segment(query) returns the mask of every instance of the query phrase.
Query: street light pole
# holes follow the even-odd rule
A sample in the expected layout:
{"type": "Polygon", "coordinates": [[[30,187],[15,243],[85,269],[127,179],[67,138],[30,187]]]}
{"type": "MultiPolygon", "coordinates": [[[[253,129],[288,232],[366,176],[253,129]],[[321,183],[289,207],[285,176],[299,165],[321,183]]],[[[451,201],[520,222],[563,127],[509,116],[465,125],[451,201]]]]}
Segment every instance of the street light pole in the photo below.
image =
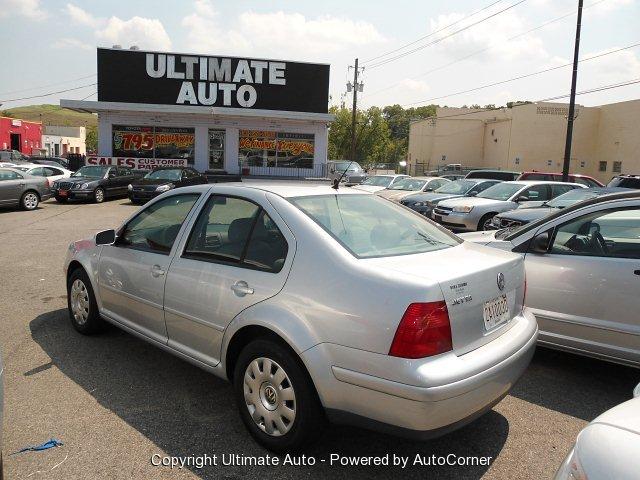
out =
{"type": "Polygon", "coordinates": [[[355,60],[354,74],[353,93],[352,115],[351,138],[351,143],[350,160],[355,162],[356,148],[356,132],[357,110],[358,77],[359,72],[358,63],[358,57],[355,60]]]}
{"type": "Polygon", "coordinates": [[[568,182],[569,171],[570,167],[571,147],[572,143],[573,125],[575,113],[575,101],[577,77],[578,69],[579,51],[582,11],[583,7],[583,0],[578,0],[578,9],[576,30],[571,88],[569,109],[568,113],[566,138],[562,176],[562,182],[568,182]]]}

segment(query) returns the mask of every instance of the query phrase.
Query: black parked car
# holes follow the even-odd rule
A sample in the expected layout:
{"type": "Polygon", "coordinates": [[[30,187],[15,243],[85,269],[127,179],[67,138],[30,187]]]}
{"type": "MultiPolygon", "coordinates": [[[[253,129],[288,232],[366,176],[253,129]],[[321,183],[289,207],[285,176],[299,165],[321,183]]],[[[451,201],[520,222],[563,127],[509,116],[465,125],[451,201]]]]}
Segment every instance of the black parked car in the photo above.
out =
{"type": "Polygon", "coordinates": [[[137,172],[127,167],[102,165],[84,165],[69,178],[55,181],[52,186],[52,192],[58,202],[65,202],[70,199],[90,200],[100,204],[107,198],[127,196],[127,186],[137,178],[137,172]]]}
{"type": "Polygon", "coordinates": [[[163,167],[154,169],[143,177],[135,180],[128,185],[128,196],[132,203],[137,204],[142,204],[159,195],[174,188],[193,185],[208,183],[206,176],[202,174],[190,167],[163,167]]]}

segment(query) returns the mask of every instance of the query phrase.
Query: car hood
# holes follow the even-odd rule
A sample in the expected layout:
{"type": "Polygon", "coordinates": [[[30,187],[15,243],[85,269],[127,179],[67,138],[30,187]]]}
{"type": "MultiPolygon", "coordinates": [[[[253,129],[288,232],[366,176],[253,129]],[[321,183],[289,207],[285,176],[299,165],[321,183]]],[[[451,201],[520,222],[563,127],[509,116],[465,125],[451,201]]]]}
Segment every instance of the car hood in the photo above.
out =
{"type": "Polygon", "coordinates": [[[507,212],[498,215],[500,218],[504,218],[512,220],[517,220],[526,223],[542,218],[558,210],[550,207],[542,207],[538,208],[520,208],[507,212]]]}
{"type": "Polygon", "coordinates": [[[477,197],[457,197],[440,202],[439,205],[442,206],[450,207],[466,205],[473,206],[482,206],[503,205],[506,203],[511,203],[511,202],[500,200],[496,200],[477,197]]]}
{"type": "Polygon", "coordinates": [[[398,201],[403,198],[410,195],[417,193],[416,191],[396,190],[387,189],[383,189],[376,194],[386,199],[398,201]]]}
{"type": "Polygon", "coordinates": [[[424,201],[437,202],[453,198],[461,197],[463,195],[457,194],[445,194],[433,192],[429,192],[427,193],[420,193],[411,195],[404,199],[407,201],[416,202],[426,202],[424,201]]]}
{"type": "Polygon", "coordinates": [[[177,180],[157,179],[138,178],[140,179],[135,179],[130,183],[134,186],[157,185],[162,185],[177,182],[177,180]]]}
{"type": "Polygon", "coordinates": [[[457,235],[466,241],[483,245],[486,245],[497,240],[495,237],[497,230],[492,230],[488,231],[482,231],[463,233],[457,235]]]}
{"type": "Polygon", "coordinates": [[[638,397],[618,405],[607,411],[592,421],[591,424],[603,424],[631,431],[640,436],[640,397],[638,397]]]}
{"type": "Polygon", "coordinates": [[[369,192],[373,193],[378,192],[385,189],[385,187],[370,185],[359,185],[352,187],[355,189],[369,192]]]}
{"type": "Polygon", "coordinates": [[[81,183],[96,182],[102,180],[102,178],[90,177],[79,176],[77,177],[70,177],[66,179],[63,180],[68,181],[75,183],[81,183]]]}

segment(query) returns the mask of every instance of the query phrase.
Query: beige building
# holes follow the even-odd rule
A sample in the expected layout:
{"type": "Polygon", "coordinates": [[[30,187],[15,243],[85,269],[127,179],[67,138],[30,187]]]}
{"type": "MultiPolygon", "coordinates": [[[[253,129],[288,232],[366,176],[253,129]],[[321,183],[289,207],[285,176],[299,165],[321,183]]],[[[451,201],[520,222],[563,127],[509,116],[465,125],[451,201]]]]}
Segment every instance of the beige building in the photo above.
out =
{"type": "Polygon", "coordinates": [[[65,156],[70,153],[86,154],[86,127],[61,126],[45,125],[42,137],[42,145],[46,155],[53,156],[65,156]]]}
{"type": "MultiPolygon", "coordinates": [[[[483,112],[462,108],[438,108],[436,117],[414,122],[410,125],[408,156],[408,172],[414,175],[450,164],[461,164],[466,167],[497,168],[504,170],[562,172],[568,111],[568,104],[556,103],[536,103],[483,112]]],[[[640,99],[595,107],[576,106],[571,157],[571,173],[586,174],[605,182],[618,173],[640,174],[640,99]]]]}

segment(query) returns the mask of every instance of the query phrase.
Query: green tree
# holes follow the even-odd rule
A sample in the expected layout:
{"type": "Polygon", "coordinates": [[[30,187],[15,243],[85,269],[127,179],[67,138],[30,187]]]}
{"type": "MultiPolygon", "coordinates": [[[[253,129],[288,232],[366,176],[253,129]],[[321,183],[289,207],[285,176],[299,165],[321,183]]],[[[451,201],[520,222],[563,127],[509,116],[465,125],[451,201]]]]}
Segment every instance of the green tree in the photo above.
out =
{"type": "Polygon", "coordinates": [[[87,127],[86,132],[86,147],[87,151],[97,151],[98,145],[98,138],[97,127],[87,127]]]}

